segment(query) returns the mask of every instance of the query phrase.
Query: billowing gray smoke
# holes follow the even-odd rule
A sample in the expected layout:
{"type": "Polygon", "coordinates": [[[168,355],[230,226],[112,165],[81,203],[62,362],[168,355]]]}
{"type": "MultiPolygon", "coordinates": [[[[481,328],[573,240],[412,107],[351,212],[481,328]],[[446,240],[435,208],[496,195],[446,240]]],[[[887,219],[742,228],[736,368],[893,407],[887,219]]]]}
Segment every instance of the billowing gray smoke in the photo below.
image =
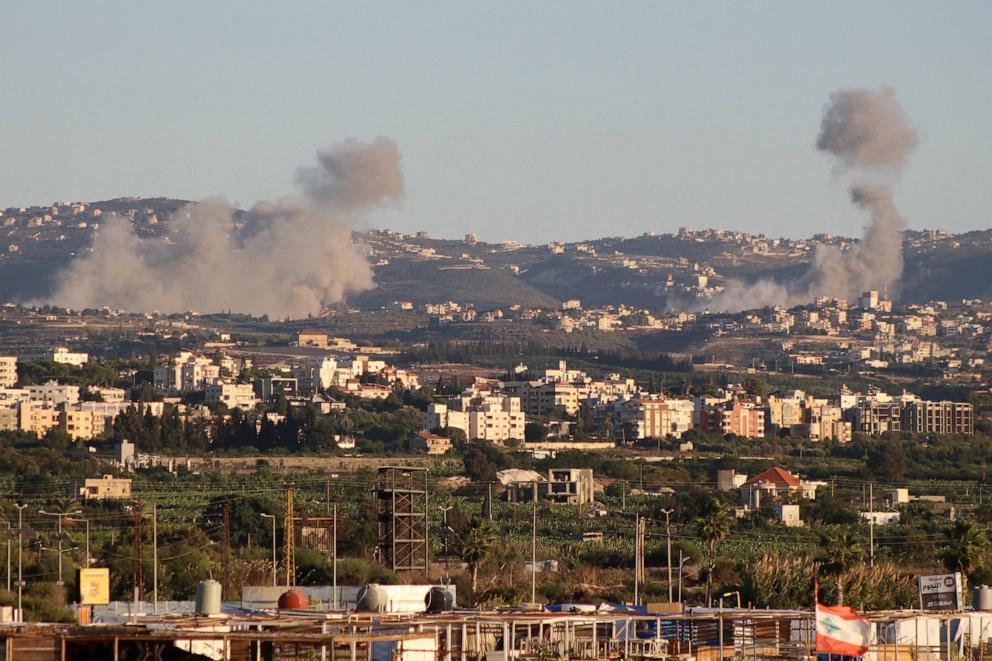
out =
{"type": "Polygon", "coordinates": [[[70,264],[60,277],[50,302],[75,309],[106,306],[134,311],[201,312],[233,311],[289,318],[320,313],[322,306],[341,301],[345,295],[373,287],[372,272],[362,247],[352,239],[352,224],[370,210],[401,199],[404,189],[399,150],[392,140],[381,137],[368,144],[353,139],[318,153],[318,166],[300,169],[296,177],[305,195],[259,203],[241,216],[224,200],[207,200],[185,207],[172,218],[166,237],[160,239],[140,238],[126,219],[110,218],[95,238],[91,252],[70,264]]]}
{"type": "Polygon", "coordinates": [[[711,309],[725,311],[751,309],[771,305],[798,305],[822,296],[852,300],[867,289],[894,292],[902,273],[901,232],[905,224],[893,203],[890,182],[900,174],[918,143],[918,135],[890,87],[876,89],[847,89],[833,92],[824,113],[815,147],[836,157],[838,162],[836,172],[853,174],[855,180],[850,189],[851,201],[870,213],[870,221],[860,242],[846,252],[832,246],[821,246],[816,250],[811,268],[804,277],[795,282],[783,284],[767,281],[750,284],[735,281],[729,282],[726,291],[707,305],[711,309]]]}

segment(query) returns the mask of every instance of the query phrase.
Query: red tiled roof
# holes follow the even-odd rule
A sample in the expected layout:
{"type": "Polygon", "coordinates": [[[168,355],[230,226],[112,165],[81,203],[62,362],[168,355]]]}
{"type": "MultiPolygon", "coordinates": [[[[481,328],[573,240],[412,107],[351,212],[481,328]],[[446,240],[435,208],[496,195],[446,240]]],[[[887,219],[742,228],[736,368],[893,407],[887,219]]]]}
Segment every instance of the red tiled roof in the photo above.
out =
{"type": "Polygon", "coordinates": [[[752,485],[764,482],[774,484],[778,487],[786,487],[791,488],[798,487],[800,483],[798,477],[790,473],[786,470],[780,467],[773,467],[759,474],[745,482],[745,485],[752,485]]]}

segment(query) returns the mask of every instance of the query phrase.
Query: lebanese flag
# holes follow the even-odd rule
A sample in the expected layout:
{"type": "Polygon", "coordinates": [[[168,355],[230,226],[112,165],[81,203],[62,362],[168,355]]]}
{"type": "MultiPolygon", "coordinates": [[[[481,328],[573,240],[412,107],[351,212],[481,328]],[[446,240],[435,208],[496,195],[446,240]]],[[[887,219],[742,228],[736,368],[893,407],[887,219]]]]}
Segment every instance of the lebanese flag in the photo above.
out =
{"type": "Polygon", "coordinates": [[[816,649],[818,653],[855,657],[860,657],[868,652],[871,635],[871,623],[857,613],[854,609],[844,606],[825,606],[816,601],[816,649]]]}

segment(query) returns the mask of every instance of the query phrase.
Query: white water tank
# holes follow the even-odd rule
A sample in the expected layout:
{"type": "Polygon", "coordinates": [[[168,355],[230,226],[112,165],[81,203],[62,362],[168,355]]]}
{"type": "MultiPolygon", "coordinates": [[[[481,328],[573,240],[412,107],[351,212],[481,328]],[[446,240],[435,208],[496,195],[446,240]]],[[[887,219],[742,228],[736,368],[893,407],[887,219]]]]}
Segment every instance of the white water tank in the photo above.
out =
{"type": "Polygon", "coordinates": [[[197,614],[208,615],[215,615],[221,612],[222,591],[221,584],[217,581],[212,579],[208,579],[200,582],[197,586],[196,592],[195,609],[197,614]]]}
{"type": "Polygon", "coordinates": [[[383,587],[377,584],[369,584],[361,589],[357,597],[356,610],[367,612],[382,612],[386,610],[388,596],[383,587]]]}

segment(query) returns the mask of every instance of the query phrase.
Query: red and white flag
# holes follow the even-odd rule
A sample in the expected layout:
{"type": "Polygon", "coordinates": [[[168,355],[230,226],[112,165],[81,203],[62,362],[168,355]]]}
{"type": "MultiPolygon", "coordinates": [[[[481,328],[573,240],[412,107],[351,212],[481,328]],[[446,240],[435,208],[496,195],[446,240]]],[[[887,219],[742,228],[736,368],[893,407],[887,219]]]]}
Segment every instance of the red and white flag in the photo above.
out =
{"type": "Polygon", "coordinates": [[[871,636],[871,623],[857,613],[854,609],[844,606],[825,606],[816,601],[816,649],[818,653],[855,657],[862,656],[868,652],[871,636]]]}

